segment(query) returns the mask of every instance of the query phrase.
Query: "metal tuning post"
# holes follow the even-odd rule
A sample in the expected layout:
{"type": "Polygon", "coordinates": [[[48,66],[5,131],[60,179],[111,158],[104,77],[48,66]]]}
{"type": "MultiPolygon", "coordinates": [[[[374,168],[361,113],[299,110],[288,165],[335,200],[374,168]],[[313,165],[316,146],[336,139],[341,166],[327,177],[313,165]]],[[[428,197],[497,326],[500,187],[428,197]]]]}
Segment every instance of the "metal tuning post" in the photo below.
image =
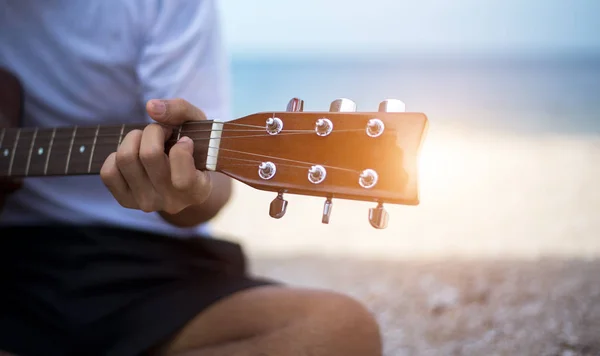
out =
{"type": "Polygon", "coordinates": [[[300,112],[304,111],[304,101],[298,98],[293,98],[288,102],[286,110],[288,112],[300,112]]]}
{"type": "Polygon", "coordinates": [[[283,192],[279,192],[277,196],[270,204],[269,214],[272,218],[279,219],[283,217],[285,215],[288,203],[283,197],[283,192]]]}
{"type": "Polygon", "coordinates": [[[379,202],[376,208],[369,208],[369,221],[372,226],[377,229],[384,229],[388,226],[389,215],[383,206],[383,202],[379,202]]]}
{"type": "Polygon", "coordinates": [[[404,102],[400,100],[396,99],[387,99],[383,101],[379,104],[378,112],[405,112],[406,110],[406,106],[404,102]]]}
{"type": "Polygon", "coordinates": [[[332,208],[332,201],[331,197],[328,197],[325,202],[324,205],[322,217],[322,223],[325,224],[329,224],[332,208]]]}
{"type": "Polygon", "coordinates": [[[355,102],[349,99],[345,98],[339,98],[330,103],[330,112],[356,112],[357,106],[355,102]]]}

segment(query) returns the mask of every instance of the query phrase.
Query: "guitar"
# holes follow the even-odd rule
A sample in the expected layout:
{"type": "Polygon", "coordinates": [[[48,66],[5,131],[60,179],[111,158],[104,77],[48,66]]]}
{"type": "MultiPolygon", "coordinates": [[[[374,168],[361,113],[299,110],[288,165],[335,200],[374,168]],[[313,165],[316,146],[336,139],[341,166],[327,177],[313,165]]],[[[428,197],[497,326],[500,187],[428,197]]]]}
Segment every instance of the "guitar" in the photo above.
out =
{"type": "MultiPolygon", "coordinates": [[[[173,129],[173,135],[166,142],[165,153],[182,136],[189,136],[195,143],[194,162],[198,169],[219,172],[259,190],[275,192],[277,196],[268,207],[270,216],[277,219],[284,216],[288,204],[284,197],[285,193],[326,198],[321,222],[329,223],[333,198],[375,202],[376,206],[369,210],[369,223],[379,229],[387,227],[388,215],[383,204],[419,205],[419,184],[418,159],[429,122],[425,114],[404,112],[404,102],[392,99],[381,102],[377,112],[357,112],[355,103],[348,99],[337,99],[331,103],[329,111],[304,112],[304,101],[293,97],[285,110],[256,113],[225,122],[213,120],[186,123],[173,129]]],[[[0,129],[0,179],[11,178],[99,174],[105,159],[115,151],[127,133],[136,129],[143,129],[147,124],[125,124],[91,126],[6,128],[0,129]]],[[[22,111],[22,100],[17,99],[22,90],[17,80],[11,85],[0,86],[0,115],[13,121],[22,111]]]]}

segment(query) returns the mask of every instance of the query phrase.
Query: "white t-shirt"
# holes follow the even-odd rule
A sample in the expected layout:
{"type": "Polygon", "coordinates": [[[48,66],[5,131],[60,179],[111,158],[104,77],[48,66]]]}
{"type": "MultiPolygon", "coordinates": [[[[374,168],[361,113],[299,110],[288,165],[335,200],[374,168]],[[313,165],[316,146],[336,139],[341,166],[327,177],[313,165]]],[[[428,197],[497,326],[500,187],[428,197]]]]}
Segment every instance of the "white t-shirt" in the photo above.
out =
{"type": "MultiPolygon", "coordinates": [[[[0,65],[16,74],[22,82],[26,94],[23,126],[64,126],[151,122],[145,112],[145,102],[152,98],[183,98],[202,109],[210,119],[228,120],[229,116],[229,62],[222,45],[219,15],[215,0],[0,0],[0,65]]],[[[129,227],[180,236],[189,236],[205,229],[207,225],[186,229],[176,228],[163,220],[158,214],[122,208],[111,195],[98,176],[27,178],[23,188],[9,197],[0,218],[0,224],[61,222],[129,227]]]]}

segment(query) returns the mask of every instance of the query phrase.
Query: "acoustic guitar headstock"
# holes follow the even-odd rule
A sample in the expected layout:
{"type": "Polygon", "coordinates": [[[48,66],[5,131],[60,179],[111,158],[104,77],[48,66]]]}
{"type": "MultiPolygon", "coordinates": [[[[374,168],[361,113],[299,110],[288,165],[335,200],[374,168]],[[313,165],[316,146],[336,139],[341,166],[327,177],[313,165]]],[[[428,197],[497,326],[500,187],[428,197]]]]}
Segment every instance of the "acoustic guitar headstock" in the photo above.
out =
{"type": "Polygon", "coordinates": [[[274,218],[282,218],[288,206],[283,194],[294,194],[325,197],[322,223],[329,223],[333,198],[376,202],[376,207],[369,209],[369,221],[374,228],[385,228],[389,217],[383,206],[384,203],[411,205],[419,205],[419,189],[418,158],[429,120],[423,113],[405,113],[405,104],[401,101],[392,99],[381,102],[378,109],[370,112],[357,112],[355,103],[348,99],[337,99],[331,103],[329,111],[305,112],[303,100],[295,98],[289,101],[286,111],[257,113],[224,123],[222,130],[216,170],[257,189],[276,192],[277,196],[270,205],[269,214],[274,218]]]}

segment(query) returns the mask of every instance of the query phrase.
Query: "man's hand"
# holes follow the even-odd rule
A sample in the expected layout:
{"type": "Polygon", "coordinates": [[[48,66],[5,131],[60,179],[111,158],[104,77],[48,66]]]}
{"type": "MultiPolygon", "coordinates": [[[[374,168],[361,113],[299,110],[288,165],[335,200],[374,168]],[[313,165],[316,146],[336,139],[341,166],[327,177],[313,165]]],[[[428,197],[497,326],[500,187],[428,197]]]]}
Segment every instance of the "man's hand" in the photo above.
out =
{"type": "Polygon", "coordinates": [[[172,135],[172,129],[164,126],[176,126],[188,121],[198,121],[207,119],[202,111],[184,100],[176,99],[172,100],[152,100],[147,103],[148,114],[160,124],[150,124],[143,130],[135,130],[126,135],[117,151],[107,158],[100,172],[102,180],[118,202],[124,207],[149,212],[160,212],[172,215],[180,213],[186,208],[204,203],[211,196],[212,184],[209,173],[196,170],[193,157],[194,143],[189,137],[182,137],[170,150],[169,154],[165,154],[165,141],[172,135]]]}

